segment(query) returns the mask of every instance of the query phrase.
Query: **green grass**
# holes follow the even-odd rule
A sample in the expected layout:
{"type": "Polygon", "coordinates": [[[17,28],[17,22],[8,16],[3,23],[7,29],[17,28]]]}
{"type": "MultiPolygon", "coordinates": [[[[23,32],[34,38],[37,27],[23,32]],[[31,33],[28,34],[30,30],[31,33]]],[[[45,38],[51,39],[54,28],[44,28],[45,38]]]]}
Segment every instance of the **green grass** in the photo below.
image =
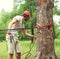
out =
{"type": "MultiPolygon", "coordinates": [[[[8,50],[7,46],[7,42],[5,41],[1,42],[0,43],[0,59],[7,59],[8,50]]],[[[30,45],[30,41],[20,41],[21,45],[21,52],[22,54],[28,51],[29,51],[30,45]]],[[[55,40],[55,46],[54,44],[55,48],[55,51],[57,56],[60,56],[60,40],[58,39],[55,40]]],[[[34,46],[31,52],[31,55],[29,59],[32,59],[35,54],[36,50],[36,44],[34,44],[34,46]]],[[[24,55],[22,55],[21,59],[24,59],[27,53],[24,55]]],[[[15,59],[15,55],[14,54],[14,59],[15,59]]]]}
{"type": "Polygon", "coordinates": [[[55,42],[55,46],[54,44],[55,48],[55,51],[57,56],[60,56],[60,39],[56,39],[55,42]]]}

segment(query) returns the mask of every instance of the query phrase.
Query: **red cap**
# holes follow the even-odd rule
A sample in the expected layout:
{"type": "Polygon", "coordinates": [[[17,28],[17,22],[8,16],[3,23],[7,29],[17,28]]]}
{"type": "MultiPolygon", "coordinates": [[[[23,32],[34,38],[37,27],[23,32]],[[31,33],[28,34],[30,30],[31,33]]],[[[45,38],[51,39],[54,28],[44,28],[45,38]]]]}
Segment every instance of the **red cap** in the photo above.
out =
{"type": "Polygon", "coordinates": [[[30,12],[28,11],[24,11],[23,14],[24,14],[28,17],[30,17],[30,12]]]}

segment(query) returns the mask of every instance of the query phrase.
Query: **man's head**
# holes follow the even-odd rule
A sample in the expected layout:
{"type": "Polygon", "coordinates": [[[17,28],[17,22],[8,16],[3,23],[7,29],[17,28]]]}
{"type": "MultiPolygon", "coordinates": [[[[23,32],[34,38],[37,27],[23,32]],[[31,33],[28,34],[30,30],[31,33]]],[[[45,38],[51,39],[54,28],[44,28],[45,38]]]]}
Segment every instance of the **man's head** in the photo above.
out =
{"type": "Polygon", "coordinates": [[[24,11],[22,15],[24,16],[25,21],[27,21],[30,17],[30,12],[28,11],[24,11]]]}

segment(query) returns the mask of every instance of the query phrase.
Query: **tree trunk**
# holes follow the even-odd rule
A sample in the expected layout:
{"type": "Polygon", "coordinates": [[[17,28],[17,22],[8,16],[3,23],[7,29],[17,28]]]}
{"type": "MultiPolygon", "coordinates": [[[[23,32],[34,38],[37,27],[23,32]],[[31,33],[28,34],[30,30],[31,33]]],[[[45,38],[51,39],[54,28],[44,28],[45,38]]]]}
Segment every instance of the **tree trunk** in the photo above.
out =
{"type": "MultiPolygon", "coordinates": [[[[44,27],[43,29],[37,30],[38,35],[39,33],[39,38],[36,39],[37,47],[37,51],[35,57],[32,59],[56,59],[56,57],[54,47],[54,33],[53,26],[49,27],[44,27]]],[[[54,1],[52,0],[37,0],[37,23],[41,25],[41,26],[51,23],[53,24],[53,14],[52,9],[54,6],[54,1]]]]}

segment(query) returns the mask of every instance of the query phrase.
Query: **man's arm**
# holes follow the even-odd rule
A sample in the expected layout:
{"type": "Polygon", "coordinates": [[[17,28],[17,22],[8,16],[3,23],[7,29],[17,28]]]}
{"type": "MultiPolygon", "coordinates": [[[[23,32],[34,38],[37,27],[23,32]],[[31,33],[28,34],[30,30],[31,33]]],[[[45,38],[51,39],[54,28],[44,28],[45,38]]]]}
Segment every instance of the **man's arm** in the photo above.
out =
{"type": "Polygon", "coordinates": [[[36,36],[30,34],[25,31],[25,29],[22,29],[22,34],[23,32],[24,36],[26,36],[34,38],[35,37],[36,39],[36,36]]]}
{"type": "Polygon", "coordinates": [[[11,29],[12,25],[16,23],[17,22],[19,21],[16,19],[14,19],[9,23],[8,28],[9,29],[11,29]]]}
{"type": "Polygon", "coordinates": [[[9,28],[8,33],[9,33],[12,26],[14,24],[18,22],[18,20],[14,18],[9,24],[8,26],[8,30],[9,28]]]}

